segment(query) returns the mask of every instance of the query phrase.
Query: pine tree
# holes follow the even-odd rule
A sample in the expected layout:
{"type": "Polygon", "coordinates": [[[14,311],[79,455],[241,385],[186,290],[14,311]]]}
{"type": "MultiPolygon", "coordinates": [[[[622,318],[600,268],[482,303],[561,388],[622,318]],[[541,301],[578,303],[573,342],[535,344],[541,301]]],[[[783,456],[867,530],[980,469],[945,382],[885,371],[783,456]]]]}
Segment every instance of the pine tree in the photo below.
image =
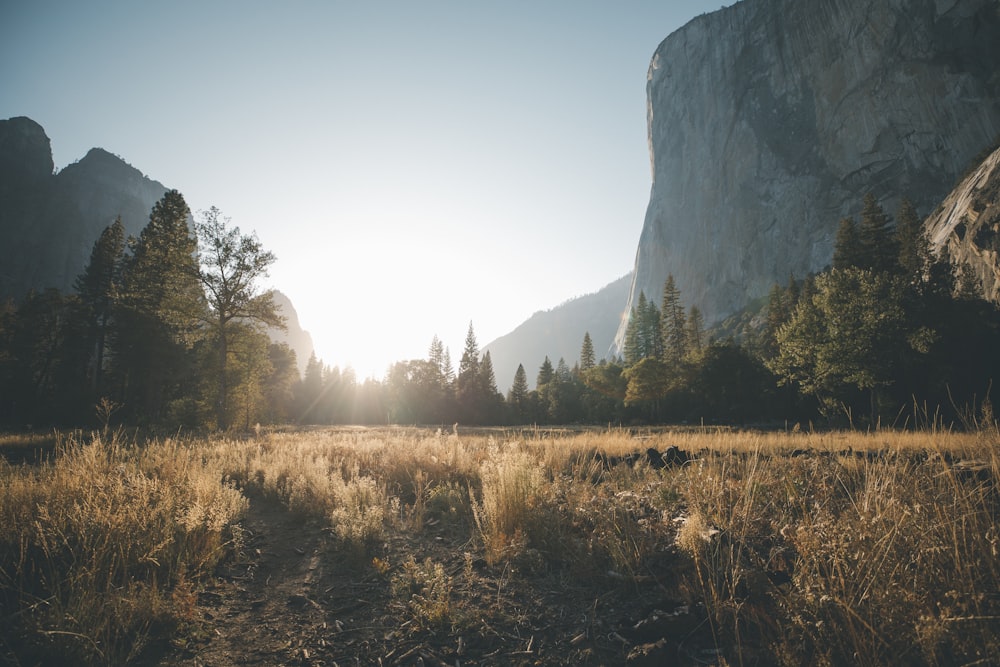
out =
{"type": "Polygon", "coordinates": [[[878,272],[896,272],[898,253],[890,219],[884,212],[871,192],[864,197],[860,224],[858,230],[862,254],[862,261],[860,267],[878,272]]]}
{"type": "Polygon", "coordinates": [[[89,375],[90,387],[95,396],[100,396],[103,390],[103,378],[116,299],[119,289],[120,277],[125,248],[125,238],[123,224],[119,215],[114,223],[106,228],[94,245],[89,261],[82,274],[76,278],[74,286],[80,300],[86,320],[85,327],[92,352],[91,371],[89,375]]]}
{"type": "Polygon", "coordinates": [[[641,290],[637,302],[631,311],[626,330],[624,346],[625,365],[630,366],[636,363],[645,356],[645,347],[643,339],[643,315],[646,311],[646,296],[641,290]]]}
{"type": "Polygon", "coordinates": [[[661,357],[668,365],[674,366],[680,363],[687,354],[687,339],[684,309],[679,290],[672,275],[668,275],[664,285],[662,303],[660,313],[663,344],[661,357]]]}
{"type": "Polygon", "coordinates": [[[298,392],[299,418],[300,423],[318,423],[318,407],[324,388],[323,365],[313,352],[307,362],[303,378],[298,392]]]}
{"type": "Polygon", "coordinates": [[[446,347],[443,354],[441,368],[444,381],[446,386],[451,387],[455,380],[455,374],[451,360],[450,349],[446,347]]]}
{"type": "Polygon", "coordinates": [[[703,318],[700,311],[697,307],[692,305],[689,310],[685,331],[685,339],[686,353],[689,355],[697,355],[702,352],[704,345],[704,327],[703,318]]]}
{"type": "Polygon", "coordinates": [[[456,384],[456,396],[459,406],[467,421],[478,422],[482,396],[481,385],[479,349],[472,323],[470,322],[460,363],[456,384]]]}
{"type": "Polygon", "coordinates": [[[579,419],[579,398],[578,386],[568,365],[564,359],[560,358],[556,366],[552,380],[540,391],[540,398],[546,407],[549,419],[554,423],[566,423],[579,419]]]}
{"type": "Polygon", "coordinates": [[[454,378],[454,373],[451,367],[450,357],[441,340],[435,334],[430,345],[428,356],[428,363],[432,373],[427,390],[431,395],[428,400],[434,405],[432,421],[444,421],[450,419],[451,413],[451,384],[454,378]]]}
{"type": "Polygon", "coordinates": [[[664,351],[664,341],[661,312],[651,300],[647,302],[645,312],[641,318],[642,322],[644,347],[644,357],[662,358],[664,351]]]}
{"type": "Polygon", "coordinates": [[[287,423],[294,418],[295,385],[302,380],[298,373],[296,354],[286,343],[270,343],[268,347],[268,355],[272,370],[266,380],[263,393],[263,419],[268,423],[287,423]]]}
{"type": "Polygon", "coordinates": [[[548,356],[545,356],[543,363],[540,368],[536,380],[536,389],[540,389],[551,382],[554,376],[554,370],[551,362],[548,356]]]}
{"type": "Polygon", "coordinates": [[[850,267],[860,267],[864,262],[861,240],[858,228],[853,218],[847,217],[840,221],[836,237],[832,264],[834,269],[844,269],[850,267]]]}
{"type": "Polygon", "coordinates": [[[196,256],[196,240],[190,235],[188,227],[189,209],[182,195],[171,189],[154,205],[148,224],[131,244],[131,254],[123,264],[120,306],[115,320],[116,354],[119,360],[118,376],[125,402],[137,416],[159,423],[166,418],[165,409],[170,401],[190,392],[192,360],[188,352],[200,333],[199,323],[204,319],[205,309],[204,295],[198,279],[196,256]]]}
{"type": "Polygon", "coordinates": [[[763,334],[762,355],[765,360],[771,360],[778,352],[777,333],[787,321],[795,305],[787,300],[786,292],[776,282],[769,293],[765,330],[763,334]]]}
{"type": "Polygon", "coordinates": [[[786,305],[789,315],[797,304],[802,293],[803,285],[803,281],[796,280],[794,276],[790,274],[786,290],[786,305]]]}
{"type": "Polygon", "coordinates": [[[492,362],[490,352],[486,351],[483,355],[479,365],[479,372],[481,392],[484,397],[492,397],[498,394],[494,368],[492,362]]]}
{"type": "Polygon", "coordinates": [[[931,260],[930,245],[924,231],[922,222],[918,216],[910,200],[904,199],[901,203],[897,218],[895,233],[895,238],[899,253],[898,258],[898,264],[905,279],[911,284],[918,284],[924,282],[931,260]]]}
{"type": "Polygon", "coordinates": [[[515,414],[516,420],[520,423],[526,415],[529,394],[530,392],[523,364],[519,364],[514,376],[513,383],[508,394],[508,402],[515,414]]]}
{"type": "Polygon", "coordinates": [[[589,332],[585,332],[580,354],[579,367],[581,372],[585,372],[595,366],[596,362],[594,350],[591,338],[589,332]]]}
{"type": "Polygon", "coordinates": [[[436,367],[441,375],[443,381],[444,373],[444,363],[445,351],[443,343],[435,333],[432,339],[429,349],[428,356],[428,361],[436,367]]]}

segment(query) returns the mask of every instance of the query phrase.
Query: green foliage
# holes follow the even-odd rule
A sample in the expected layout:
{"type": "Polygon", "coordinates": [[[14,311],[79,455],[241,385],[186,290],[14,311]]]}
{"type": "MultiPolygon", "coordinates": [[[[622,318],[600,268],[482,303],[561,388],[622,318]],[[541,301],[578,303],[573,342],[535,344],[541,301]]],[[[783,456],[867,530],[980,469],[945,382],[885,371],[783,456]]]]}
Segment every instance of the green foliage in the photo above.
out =
{"type": "Polygon", "coordinates": [[[623,375],[628,383],[624,399],[626,405],[631,405],[643,403],[654,403],[665,396],[669,388],[667,377],[667,367],[664,362],[654,357],[646,357],[635,364],[625,369],[623,375]]]}
{"type": "Polygon", "coordinates": [[[547,355],[539,369],[536,380],[536,389],[540,389],[551,382],[554,376],[554,369],[548,356],[547,355]]]}
{"type": "MultiPolygon", "coordinates": [[[[201,265],[196,275],[207,297],[208,310],[202,320],[211,332],[218,359],[217,373],[216,422],[219,429],[226,430],[231,423],[232,409],[229,399],[231,353],[242,350],[245,356],[235,361],[247,370],[243,380],[243,402],[249,400],[247,392],[258,392],[263,375],[270,372],[266,351],[266,341],[261,326],[284,328],[284,319],[278,314],[270,291],[261,293],[256,285],[276,259],[273,254],[265,250],[255,235],[243,235],[238,227],[230,227],[217,208],[211,207],[196,224],[201,265]],[[254,382],[248,379],[251,374],[255,377],[254,382]]],[[[243,406],[246,415],[254,411],[248,407],[243,406]]]]}
{"type": "Polygon", "coordinates": [[[77,277],[74,286],[80,300],[83,331],[87,345],[92,351],[88,366],[88,384],[91,396],[95,399],[102,395],[116,301],[120,287],[121,273],[125,249],[124,226],[119,216],[113,224],[107,227],[95,243],[88,263],[83,273],[77,277]]]}
{"type": "Polygon", "coordinates": [[[864,262],[861,240],[857,225],[853,218],[847,217],[840,221],[835,241],[833,260],[833,269],[843,269],[862,266],[864,262]]]}
{"type": "Polygon", "coordinates": [[[901,362],[901,341],[905,340],[906,322],[900,281],[889,275],[856,268],[848,268],[821,275],[816,281],[816,292],[808,299],[801,299],[790,321],[778,331],[779,353],[771,368],[786,381],[794,381],[807,393],[814,395],[829,407],[836,407],[847,398],[848,389],[875,392],[878,388],[891,385],[901,362]]]}
{"type": "Polygon", "coordinates": [[[641,290],[636,305],[632,310],[626,330],[624,353],[626,365],[630,366],[646,358],[660,357],[663,350],[663,333],[660,312],[654,304],[649,301],[641,290]]]}
{"type": "Polygon", "coordinates": [[[596,365],[596,359],[592,341],[589,332],[585,332],[583,341],[581,347],[579,365],[581,372],[585,372],[596,365]]]}
{"type": "Polygon", "coordinates": [[[525,371],[523,364],[519,364],[515,373],[512,386],[508,394],[507,401],[511,414],[512,420],[514,424],[523,424],[528,422],[530,415],[530,392],[525,371]]]}
{"type": "MultiPolygon", "coordinates": [[[[115,405],[114,418],[148,426],[250,428],[259,422],[480,424],[722,420],[732,422],[812,418],[810,400],[817,400],[824,414],[866,415],[873,422],[923,398],[960,416],[964,406],[981,404],[1000,365],[1000,311],[981,300],[975,273],[952,271],[945,249],[934,259],[915,210],[904,200],[894,228],[872,195],[865,198],[860,226],[845,218],[838,233],[833,270],[772,288],[760,333],[741,328],[742,341],[706,341],[702,315],[693,304],[687,313],[672,275],[666,279],[660,308],[639,292],[626,329],[623,358],[598,363],[589,331],[584,333],[578,363],[571,368],[562,358],[555,367],[547,356],[538,371],[535,391],[530,390],[521,364],[505,401],[497,387],[491,355],[480,351],[471,322],[456,375],[447,349],[435,334],[426,359],[396,362],[383,379],[358,382],[351,369],[329,368],[313,355],[300,382],[291,349],[269,343],[263,328],[280,324],[270,293],[260,293],[255,285],[275,260],[253,235],[244,235],[214,208],[202,215],[193,238],[188,228],[189,212],[181,194],[171,190],[158,202],[139,238],[125,242],[120,221],[108,227],[94,245],[88,265],[76,282],[76,296],[43,291],[0,306],[0,423],[93,423],[95,404],[115,405]]],[[[107,428],[111,411],[98,420],[107,428]]]]}
{"type": "Polygon", "coordinates": [[[125,261],[122,274],[122,287],[115,322],[115,351],[118,361],[115,370],[115,379],[126,410],[134,417],[157,423],[165,420],[168,404],[186,394],[192,384],[193,358],[190,352],[200,332],[199,324],[204,318],[205,304],[198,278],[198,269],[195,256],[196,241],[188,232],[189,209],[181,194],[172,189],[152,209],[149,223],[130,244],[131,254],[125,261]]]}
{"type": "Polygon", "coordinates": [[[903,199],[897,217],[895,232],[895,242],[899,252],[897,262],[901,272],[905,279],[912,284],[918,284],[924,281],[931,262],[931,255],[930,244],[924,233],[923,225],[913,206],[909,200],[903,199]]]}
{"type": "Polygon", "coordinates": [[[653,352],[658,352],[667,365],[678,365],[685,356],[688,349],[688,334],[684,311],[684,306],[681,300],[680,293],[671,274],[667,278],[665,282],[660,313],[660,340],[653,352]]]}

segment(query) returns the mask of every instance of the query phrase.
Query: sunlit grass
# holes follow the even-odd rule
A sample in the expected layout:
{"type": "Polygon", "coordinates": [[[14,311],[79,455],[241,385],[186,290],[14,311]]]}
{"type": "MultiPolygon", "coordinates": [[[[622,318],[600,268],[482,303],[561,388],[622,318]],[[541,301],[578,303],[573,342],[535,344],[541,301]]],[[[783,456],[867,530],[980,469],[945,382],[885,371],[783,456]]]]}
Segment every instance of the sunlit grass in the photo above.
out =
{"type": "MultiPolygon", "coordinates": [[[[418,543],[429,521],[491,567],[520,572],[521,577],[564,575],[629,585],[670,573],[670,596],[703,606],[719,647],[730,660],[793,664],[936,664],[997,658],[1000,653],[1000,574],[997,485],[1000,462],[997,431],[743,432],[728,429],[449,431],[386,428],[263,432],[249,439],[161,440],[139,445],[119,436],[62,439],[52,462],[30,465],[0,464],[0,607],[6,627],[16,628],[0,651],[22,663],[59,659],[92,664],[122,664],[138,656],[151,638],[183,630],[200,581],[233,549],[248,502],[274,502],[286,507],[290,518],[317,520],[328,528],[334,547],[357,565],[386,574],[384,542],[397,530],[418,543]],[[654,470],[639,454],[672,446],[685,450],[692,459],[684,465],[654,470]]],[[[443,574],[440,564],[415,553],[401,561],[402,570],[381,578],[416,626],[443,632],[475,602],[451,593],[464,574],[443,574]]]]}

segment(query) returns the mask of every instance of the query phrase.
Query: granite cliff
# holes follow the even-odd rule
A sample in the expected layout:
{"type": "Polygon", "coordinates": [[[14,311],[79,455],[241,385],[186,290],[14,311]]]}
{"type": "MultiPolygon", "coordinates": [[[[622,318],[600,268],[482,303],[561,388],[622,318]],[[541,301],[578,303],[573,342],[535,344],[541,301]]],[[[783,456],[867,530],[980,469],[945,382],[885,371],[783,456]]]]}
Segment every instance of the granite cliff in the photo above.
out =
{"type": "MultiPolygon", "coordinates": [[[[823,268],[830,262],[838,220],[858,213],[864,193],[872,191],[888,212],[894,212],[901,197],[908,197],[923,215],[935,210],[973,158],[1000,136],[1000,4],[995,0],[748,0],[695,19],[666,38],[655,51],[648,73],[648,131],[653,181],[626,313],[642,291],[658,303],[667,274],[673,274],[686,304],[699,306],[710,325],[766,294],[773,284],[823,268]]],[[[624,322],[615,337],[619,347],[624,335],[624,322]]]]}
{"type": "Polygon", "coordinates": [[[958,267],[958,274],[971,270],[972,285],[979,289],[987,300],[1000,305],[1000,262],[997,257],[1000,252],[1000,147],[973,169],[924,223],[934,251],[939,254],[944,251],[951,262],[958,267]]]}
{"type": "Polygon", "coordinates": [[[120,215],[127,235],[136,235],[148,223],[150,210],[166,190],[165,186],[148,178],[118,157],[98,148],[91,149],[84,158],[54,174],[50,142],[42,127],[29,118],[19,117],[0,121],[0,280],[0,298],[20,298],[30,289],[56,288],[67,292],[87,263],[94,243],[102,231],[120,215]]]}
{"type": "Polygon", "coordinates": [[[304,375],[307,363],[314,350],[313,340],[310,333],[302,328],[298,318],[297,312],[288,296],[277,290],[273,290],[272,295],[279,312],[285,319],[286,329],[269,328],[268,333],[271,340],[277,343],[285,343],[295,352],[298,369],[300,376],[304,375]]]}

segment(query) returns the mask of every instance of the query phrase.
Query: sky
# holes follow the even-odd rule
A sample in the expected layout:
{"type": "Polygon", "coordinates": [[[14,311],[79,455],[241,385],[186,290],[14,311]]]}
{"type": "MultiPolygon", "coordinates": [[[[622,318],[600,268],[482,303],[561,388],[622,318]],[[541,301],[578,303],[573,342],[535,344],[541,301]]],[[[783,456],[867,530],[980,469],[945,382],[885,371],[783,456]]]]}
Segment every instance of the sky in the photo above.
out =
{"type": "Polygon", "coordinates": [[[658,42],[694,17],[720,8],[720,0],[634,0],[597,2],[579,0],[281,2],[182,0],[172,2],[5,0],[0,4],[0,119],[26,115],[46,128],[57,170],[82,158],[91,147],[103,147],[164,185],[180,190],[194,213],[216,206],[244,232],[252,232],[278,257],[262,287],[279,289],[290,297],[324,364],[354,369],[359,378],[381,377],[394,361],[425,357],[435,334],[449,349],[456,366],[471,321],[480,347],[514,329],[535,312],[598,289],[631,271],[651,185],[646,129],[645,73],[658,42]]]}

